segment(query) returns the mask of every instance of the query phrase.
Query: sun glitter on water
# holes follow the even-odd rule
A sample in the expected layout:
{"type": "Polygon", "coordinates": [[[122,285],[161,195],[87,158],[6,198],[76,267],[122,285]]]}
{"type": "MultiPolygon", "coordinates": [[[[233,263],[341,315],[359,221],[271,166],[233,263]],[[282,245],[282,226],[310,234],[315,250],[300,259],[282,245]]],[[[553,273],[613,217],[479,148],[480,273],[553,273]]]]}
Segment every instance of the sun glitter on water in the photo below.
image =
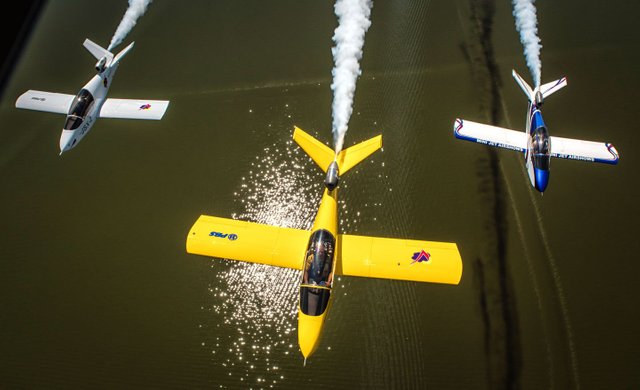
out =
{"type": "MultiPolygon", "coordinates": [[[[262,265],[215,259],[210,267],[216,271],[214,279],[210,284],[211,306],[202,308],[213,313],[208,322],[207,340],[202,345],[211,351],[213,361],[228,369],[229,381],[233,383],[245,383],[249,386],[270,387],[285,379],[278,362],[285,356],[298,353],[296,326],[300,271],[262,265]]],[[[291,140],[264,148],[262,154],[256,157],[251,169],[242,180],[239,190],[234,193],[235,201],[242,204],[244,211],[231,216],[236,219],[292,228],[309,229],[312,225],[321,193],[321,181],[312,176],[307,156],[291,140]]]]}

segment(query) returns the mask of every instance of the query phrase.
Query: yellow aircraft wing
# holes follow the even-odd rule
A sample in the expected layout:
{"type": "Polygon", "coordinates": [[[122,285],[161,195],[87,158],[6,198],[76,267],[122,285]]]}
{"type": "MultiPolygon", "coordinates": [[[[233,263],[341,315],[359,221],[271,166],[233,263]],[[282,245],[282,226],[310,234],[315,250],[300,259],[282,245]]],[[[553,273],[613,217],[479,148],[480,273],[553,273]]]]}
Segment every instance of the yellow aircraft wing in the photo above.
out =
{"type": "Polygon", "coordinates": [[[279,227],[250,222],[201,215],[192,227],[188,235],[186,245],[188,253],[243,261],[302,270],[305,250],[308,244],[310,232],[306,230],[279,227]]]}
{"type": "Polygon", "coordinates": [[[341,275],[439,283],[458,284],[462,274],[462,263],[460,254],[455,243],[436,242],[348,235],[339,235],[339,256],[336,268],[336,274],[341,275]]]}

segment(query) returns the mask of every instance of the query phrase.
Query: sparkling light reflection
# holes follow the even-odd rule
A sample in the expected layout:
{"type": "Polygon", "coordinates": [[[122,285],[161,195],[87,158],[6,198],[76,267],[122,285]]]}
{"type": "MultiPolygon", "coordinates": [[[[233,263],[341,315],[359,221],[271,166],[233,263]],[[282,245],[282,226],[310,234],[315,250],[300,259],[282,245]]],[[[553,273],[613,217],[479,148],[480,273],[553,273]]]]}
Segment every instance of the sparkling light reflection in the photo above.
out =
{"type": "MultiPolygon", "coordinates": [[[[211,296],[211,306],[202,308],[216,314],[211,319],[208,335],[214,342],[203,343],[203,348],[211,349],[212,361],[228,369],[229,381],[262,388],[272,387],[285,378],[280,369],[281,357],[298,353],[296,326],[300,271],[232,261],[223,261],[216,259],[211,267],[217,271],[209,289],[211,296]]],[[[258,222],[278,226],[310,229],[322,191],[320,175],[314,176],[307,156],[290,140],[282,144],[275,144],[264,149],[252,164],[252,168],[242,180],[239,190],[234,193],[235,200],[242,204],[244,211],[231,217],[235,219],[258,222]]]]}

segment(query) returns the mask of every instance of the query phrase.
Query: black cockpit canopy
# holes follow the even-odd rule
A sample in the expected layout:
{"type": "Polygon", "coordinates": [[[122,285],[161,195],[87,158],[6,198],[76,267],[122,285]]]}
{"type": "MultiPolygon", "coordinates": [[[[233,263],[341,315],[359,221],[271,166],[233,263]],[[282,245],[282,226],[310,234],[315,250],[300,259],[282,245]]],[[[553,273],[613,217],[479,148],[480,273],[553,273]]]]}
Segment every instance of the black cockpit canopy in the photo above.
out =
{"type": "Polygon", "coordinates": [[[74,130],[78,128],[82,123],[84,119],[93,105],[94,101],[93,95],[86,89],[82,89],[75,98],[68,113],[67,120],[64,127],[65,130],[74,130]]]}
{"type": "Polygon", "coordinates": [[[532,140],[532,156],[535,169],[536,168],[545,170],[549,170],[550,150],[550,138],[546,127],[542,126],[535,129],[531,136],[532,140]]]}
{"type": "Polygon", "coordinates": [[[322,314],[327,308],[331,291],[335,242],[334,236],[328,230],[317,230],[311,235],[306,253],[305,258],[300,291],[300,308],[304,314],[316,316],[322,314]]]}

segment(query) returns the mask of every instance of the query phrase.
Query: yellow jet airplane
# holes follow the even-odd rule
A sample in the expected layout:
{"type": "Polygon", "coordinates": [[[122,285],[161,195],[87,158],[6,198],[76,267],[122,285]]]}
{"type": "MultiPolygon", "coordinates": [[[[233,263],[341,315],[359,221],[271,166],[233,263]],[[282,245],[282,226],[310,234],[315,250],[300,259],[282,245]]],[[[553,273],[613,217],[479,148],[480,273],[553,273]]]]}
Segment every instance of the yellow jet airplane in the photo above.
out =
{"type": "Polygon", "coordinates": [[[188,253],[243,261],[302,270],[298,316],[298,338],[300,349],[305,361],[316,350],[328,310],[335,275],[365,277],[452,284],[458,284],[462,274],[462,262],[456,243],[451,243],[359,236],[339,233],[338,225],[337,188],[340,174],[344,174],[382,146],[382,139],[380,135],[346,149],[337,154],[331,149],[296,126],[292,137],[326,174],[325,188],[312,229],[306,230],[273,226],[257,223],[201,215],[188,234],[186,245],[188,253]]]}

